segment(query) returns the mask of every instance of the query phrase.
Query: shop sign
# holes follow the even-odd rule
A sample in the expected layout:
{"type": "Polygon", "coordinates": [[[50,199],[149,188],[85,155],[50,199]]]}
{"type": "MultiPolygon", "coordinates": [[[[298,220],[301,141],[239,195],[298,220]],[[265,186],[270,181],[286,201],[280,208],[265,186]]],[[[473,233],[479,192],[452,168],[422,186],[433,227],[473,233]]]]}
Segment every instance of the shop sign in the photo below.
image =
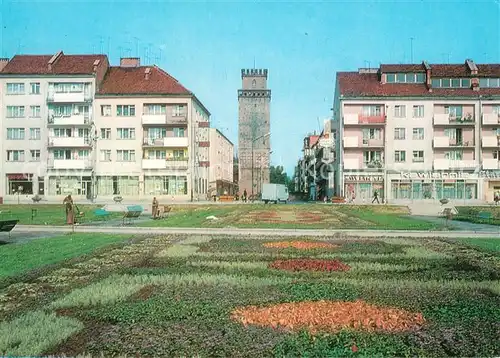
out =
{"type": "Polygon", "coordinates": [[[500,170],[484,170],[480,172],[480,176],[484,178],[499,179],[500,179],[500,170]]]}
{"type": "Polygon", "coordinates": [[[344,179],[349,182],[383,182],[384,179],[383,176],[379,176],[359,175],[346,175],[344,179]]]}
{"type": "Polygon", "coordinates": [[[477,178],[477,174],[473,173],[459,172],[406,172],[400,174],[402,179],[468,179],[477,178]]]}
{"type": "Polygon", "coordinates": [[[26,180],[31,179],[32,174],[7,174],[7,178],[10,180],[26,180]]]}

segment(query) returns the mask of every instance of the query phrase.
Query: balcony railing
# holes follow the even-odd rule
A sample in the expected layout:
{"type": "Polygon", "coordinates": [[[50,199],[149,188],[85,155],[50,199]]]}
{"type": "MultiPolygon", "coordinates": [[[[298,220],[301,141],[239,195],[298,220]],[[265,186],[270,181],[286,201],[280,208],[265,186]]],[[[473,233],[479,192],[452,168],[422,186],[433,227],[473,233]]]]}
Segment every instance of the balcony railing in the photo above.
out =
{"type": "Polygon", "coordinates": [[[473,140],[469,141],[457,141],[456,139],[452,139],[446,136],[442,136],[444,137],[434,137],[433,144],[435,149],[436,148],[447,148],[454,147],[471,148],[475,146],[474,142],[473,140]]]}
{"type": "Polygon", "coordinates": [[[443,159],[434,159],[434,170],[438,170],[459,169],[473,169],[477,166],[477,162],[474,160],[453,160],[447,159],[441,158],[443,159]]]}
{"type": "Polygon", "coordinates": [[[93,97],[91,93],[81,92],[66,92],[62,93],[54,92],[49,92],[47,96],[47,102],[58,103],[79,103],[92,101],[93,97]]]}
{"type": "Polygon", "coordinates": [[[482,147],[485,148],[499,148],[500,146],[500,136],[485,136],[483,137],[482,138],[482,147]]]}
{"type": "Polygon", "coordinates": [[[160,147],[164,147],[177,148],[188,147],[189,145],[188,137],[167,137],[163,138],[144,138],[143,141],[143,146],[160,147]]]}
{"type": "Polygon", "coordinates": [[[343,118],[344,124],[345,125],[384,125],[386,121],[386,117],[384,114],[368,116],[361,114],[354,114],[350,113],[352,114],[345,114],[343,118]]]}
{"type": "Polygon", "coordinates": [[[87,137],[49,137],[48,140],[48,147],[64,147],[68,148],[73,147],[85,147],[90,146],[90,139],[87,137]]]}
{"type": "Polygon", "coordinates": [[[482,164],[482,168],[485,170],[500,170],[500,161],[499,159],[489,158],[487,159],[483,159],[482,164]]]}
{"type": "Polygon", "coordinates": [[[449,114],[434,114],[434,125],[473,125],[475,124],[475,120],[474,116],[470,113],[466,114],[462,116],[458,116],[449,114]]]}
{"type": "Polygon", "coordinates": [[[75,126],[90,125],[92,122],[90,115],[74,115],[67,116],[60,116],[48,115],[47,121],[49,126],[68,126],[66,125],[75,126]]]}
{"type": "Polygon", "coordinates": [[[500,123],[500,113],[483,113],[482,116],[482,124],[485,125],[499,125],[500,123]]]}
{"type": "Polygon", "coordinates": [[[166,114],[142,114],[142,124],[145,125],[165,125],[167,122],[167,118],[166,114]]]}
{"type": "Polygon", "coordinates": [[[74,159],[61,159],[49,158],[47,165],[47,168],[56,170],[61,169],[65,170],[72,169],[80,169],[78,170],[91,169],[92,167],[92,162],[90,158],[74,159]]]}

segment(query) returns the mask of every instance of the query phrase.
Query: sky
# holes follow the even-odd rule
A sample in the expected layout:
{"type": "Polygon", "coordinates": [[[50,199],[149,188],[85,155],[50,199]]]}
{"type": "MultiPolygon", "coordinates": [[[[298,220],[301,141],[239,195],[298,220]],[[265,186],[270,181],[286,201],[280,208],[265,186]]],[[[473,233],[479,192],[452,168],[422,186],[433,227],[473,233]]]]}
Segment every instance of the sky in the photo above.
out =
{"type": "Polygon", "coordinates": [[[272,165],[283,165],[290,175],[300,156],[304,136],[314,131],[320,132],[323,120],[331,117],[336,71],[355,71],[360,67],[378,67],[380,63],[418,63],[425,59],[431,63],[463,63],[467,57],[478,63],[500,63],[500,0],[468,1],[425,0],[417,1],[276,1],[272,2],[242,1],[223,2],[177,1],[22,1],[0,0],[0,53],[2,57],[11,57],[16,54],[53,54],[60,50],[67,54],[107,53],[112,65],[117,65],[121,56],[140,56],[142,64],[156,64],[164,69],[195,94],[210,111],[212,125],[220,129],[237,147],[238,137],[238,110],[237,91],[241,86],[241,69],[257,67],[269,69],[268,87],[272,90],[271,111],[271,127],[272,165]]]}

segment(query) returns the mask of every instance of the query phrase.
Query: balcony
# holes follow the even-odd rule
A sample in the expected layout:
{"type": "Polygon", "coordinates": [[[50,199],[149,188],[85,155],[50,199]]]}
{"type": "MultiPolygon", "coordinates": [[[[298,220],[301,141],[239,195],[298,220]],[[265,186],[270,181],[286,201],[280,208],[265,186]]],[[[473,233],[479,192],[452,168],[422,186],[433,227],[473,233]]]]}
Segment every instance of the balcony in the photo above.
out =
{"type": "Polygon", "coordinates": [[[365,162],[364,163],[362,159],[350,158],[344,158],[343,164],[344,168],[344,170],[353,170],[366,169],[376,171],[383,168],[384,166],[384,162],[382,161],[365,162]]]}
{"type": "Polygon", "coordinates": [[[143,146],[156,147],[164,147],[177,148],[188,147],[189,145],[188,137],[168,137],[166,138],[161,138],[157,139],[151,138],[144,138],[143,141],[143,146]]]}
{"type": "Polygon", "coordinates": [[[384,115],[367,116],[360,114],[345,114],[343,120],[344,118],[344,126],[354,125],[357,126],[381,126],[385,125],[386,120],[386,116],[384,115]]]}
{"type": "Polygon", "coordinates": [[[59,117],[51,116],[48,117],[48,125],[51,126],[81,126],[90,125],[92,122],[90,116],[86,115],[73,115],[69,116],[63,116],[59,117]]]}
{"type": "Polygon", "coordinates": [[[89,158],[81,159],[58,159],[50,158],[48,164],[48,169],[52,169],[56,170],[63,169],[65,170],[70,169],[77,169],[82,170],[87,169],[91,169],[91,162],[89,158]]]}
{"type": "Polygon", "coordinates": [[[483,137],[482,138],[482,147],[485,148],[496,148],[500,147],[500,136],[485,136],[483,137]]]}
{"type": "Polygon", "coordinates": [[[483,159],[482,166],[483,170],[500,170],[500,160],[498,159],[490,158],[492,159],[483,159]]]}
{"type": "Polygon", "coordinates": [[[167,124],[172,125],[187,125],[187,116],[185,115],[180,115],[176,116],[169,116],[167,119],[167,124]]]}
{"type": "Polygon", "coordinates": [[[500,124],[500,112],[499,114],[495,113],[486,113],[482,114],[482,124],[485,125],[495,125],[495,126],[500,124]]]}
{"type": "Polygon", "coordinates": [[[344,148],[383,148],[384,146],[384,141],[381,139],[364,139],[360,137],[344,137],[344,148]]]}
{"type": "Polygon", "coordinates": [[[471,114],[467,114],[463,116],[459,117],[448,114],[434,114],[434,126],[475,126],[475,119],[471,114]]]}
{"type": "Polygon", "coordinates": [[[461,169],[472,169],[476,168],[477,164],[478,163],[474,160],[460,160],[440,159],[434,159],[434,164],[433,162],[434,170],[440,170],[461,169]]]}
{"type": "Polygon", "coordinates": [[[171,158],[173,159],[167,158],[169,159],[142,159],[142,169],[161,169],[182,170],[186,170],[188,167],[188,158],[171,158]]]}
{"type": "Polygon", "coordinates": [[[167,123],[167,118],[166,114],[143,114],[142,117],[142,124],[145,125],[166,125],[167,123]]]}
{"type": "Polygon", "coordinates": [[[452,139],[446,136],[434,137],[433,144],[434,148],[451,148],[449,147],[456,148],[474,148],[474,142],[472,141],[457,141],[456,139],[452,139]]]}
{"type": "Polygon", "coordinates": [[[382,139],[362,139],[361,143],[361,147],[384,147],[384,143],[382,139]]]}
{"type": "Polygon", "coordinates": [[[55,147],[62,147],[66,148],[77,147],[90,147],[90,139],[87,137],[49,137],[48,142],[48,147],[54,148],[55,147]]]}
{"type": "Polygon", "coordinates": [[[47,102],[54,103],[80,103],[92,101],[92,96],[90,93],[78,92],[71,92],[67,93],[49,93],[47,97],[47,102]]]}

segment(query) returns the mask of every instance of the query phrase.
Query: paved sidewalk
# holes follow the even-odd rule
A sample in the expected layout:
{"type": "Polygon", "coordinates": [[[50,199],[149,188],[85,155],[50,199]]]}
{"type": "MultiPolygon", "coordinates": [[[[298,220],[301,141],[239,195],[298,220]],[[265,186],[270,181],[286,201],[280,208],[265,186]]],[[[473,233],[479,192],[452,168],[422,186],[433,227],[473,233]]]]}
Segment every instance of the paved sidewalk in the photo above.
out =
{"type": "MultiPolygon", "coordinates": [[[[114,233],[147,234],[167,234],[220,235],[249,236],[255,237],[284,236],[308,236],[320,238],[325,237],[411,237],[443,237],[452,238],[456,237],[493,238],[498,238],[500,241],[500,227],[494,231],[416,231],[394,230],[329,230],[307,229],[253,229],[223,228],[176,228],[154,227],[143,227],[123,226],[119,228],[115,227],[85,226],[75,226],[74,231],[79,232],[114,233]]],[[[46,231],[54,233],[65,233],[73,231],[72,227],[64,226],[43,226],[17,225],[13,232],[20,233],[41,232],[46,231]]]]}

